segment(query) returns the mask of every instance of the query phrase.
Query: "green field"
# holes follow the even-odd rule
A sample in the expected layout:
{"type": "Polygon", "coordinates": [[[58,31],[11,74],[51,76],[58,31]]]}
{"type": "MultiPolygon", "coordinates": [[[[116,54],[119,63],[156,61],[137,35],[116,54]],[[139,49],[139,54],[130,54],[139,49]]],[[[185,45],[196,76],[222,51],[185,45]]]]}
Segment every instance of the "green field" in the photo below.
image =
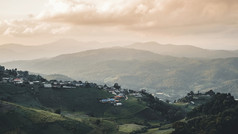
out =
{"type": "Polygon", "coordinates": [[[142,129],[143,128],[145,127],[140,125],[134,124],[125,124],[123,125],[119,125],[119,131],[123,132],[128,133],[138,130],[142,129]]]}

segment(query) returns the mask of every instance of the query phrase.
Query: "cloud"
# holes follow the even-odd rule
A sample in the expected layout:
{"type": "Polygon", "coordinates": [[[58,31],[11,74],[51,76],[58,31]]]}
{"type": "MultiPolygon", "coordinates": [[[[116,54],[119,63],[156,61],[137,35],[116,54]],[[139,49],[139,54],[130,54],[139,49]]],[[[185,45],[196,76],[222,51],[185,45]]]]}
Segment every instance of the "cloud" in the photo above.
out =
{"type": "Polygon", "coordinates": [[[112,28],[110,27],[119,28],[116,30],[128,30],[138,32],[147,32],[147,34],[191,34],[206,33],[222,31],[227,31],[227,28],[238,29],[238,4],[237,0],[183,0],[96,0],[49,0],[49,1],[45,9],[39,14],[35,16],[32,16],[27,19],[7,21],[0,22],[0,33],[7,35],[15,35],[20,34],[24,35],[49,33],[54,34],[60,34],[70,30],[71,28],[76,26],[80,27],[89,26],[102,27],[112,28]]]}
{"type": "Polygon", "coordinates": [[[14,20],[8,20],[0,21],[0,34],[7,36],[23,36],[21,37],[28,36],[50,34],[61,34],[65,32],[70,29],[70,28],[71,27],[60,24],[56,24],[48,23],[32,19],[18,19],[14,20]]]}
{"type": "Polygon", "coordinates": [[[41,41],[43,38],[48,39],[70,37],[81,40],[97,40],[101,41],[114,40],[125,40],[146,41],[153,40],[165,43],[203,45],[212,44],[210,48],[220,43],[224,47],[228,44],[237,46],[238,24],[238,0],[49,0],[44,9],[39,14],[29,15],[27,19],[4,20],[0,20],[0,37],[3,41],[7,39],[11,41],[17,37],[30,37],[34,43],[33,35],[36,38],[42,38],[37,41],[41,41]]]}
{"type": "Polygon", "coordinates": [[[64,23],[81,26],[99,26],[101,25],[107,27],[114,26],[118,26],[126,29],[138,31],[145,31],[158,32],[158,30],[165,31],[168,29],[173,29],[177,30],[181,27],[185,30],[191,31],[192,30],[197,31],[196,27],[206,27],[217,25],[237,25],[238,15],[238,4],[237,0],[188,0],[137,0],[133,1],[123,0],[97,0],[99,1],[91,0],[50,0],[46,10],[39,15],[38,18],[49,22],[57,22],[64,23]]]}

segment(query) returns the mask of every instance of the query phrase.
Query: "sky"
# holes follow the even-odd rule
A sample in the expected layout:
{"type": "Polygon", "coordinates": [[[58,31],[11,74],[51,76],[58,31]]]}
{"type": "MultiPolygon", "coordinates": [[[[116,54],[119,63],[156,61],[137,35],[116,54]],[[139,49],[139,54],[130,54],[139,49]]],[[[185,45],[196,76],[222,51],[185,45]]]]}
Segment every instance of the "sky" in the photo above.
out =
{"type": "Polygon", "coordinates": [[[11,43],[15,43],[27,45],[38,45],[54,41],[65,38],[75,39],[79,41],[96,41],[105,42],[118,41],[139,42],[154,41],[163,44],[192,45],[208,49],[224,49],[231,50],[238,49],[238,0],[17,0],[0,0],[0,44],[11,43]]]}

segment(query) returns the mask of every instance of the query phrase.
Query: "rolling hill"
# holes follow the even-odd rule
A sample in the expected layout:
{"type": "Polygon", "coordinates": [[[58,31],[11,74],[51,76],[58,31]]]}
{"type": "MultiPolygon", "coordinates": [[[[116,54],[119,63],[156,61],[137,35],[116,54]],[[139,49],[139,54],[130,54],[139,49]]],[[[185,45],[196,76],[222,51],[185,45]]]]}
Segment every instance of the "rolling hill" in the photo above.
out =
{"type": "MultiPolygon", "coordinates": [[[[70,54],[61,55],[53,58],[27,61],[19,61],[3,63],[7,68],[14,68],[16,67],[23,70],[28,70],[32,72],[47,74],[64,74],[76,80],[92,81],[99,83],[113,84],[117,82],[127,88],[138,90],[142,88],[145,88],[156,95],[160,95],[160,98],[175,99],[182,97],[186,92],[193,91],[207,91],[211,89],[220,92],[226,92],[222,87],[226,83],[232,83],[236,86],[234,81],[238,79],[238,58],[214,59],[201,59],[179,58],[161,55],[146,51],[117,47],[112,48],[99,49],[70,54]]],[[[238,97],[238,93],[237,88],[227,88],[234,96],[238,97]]]]}
{"type": "Polygon", "coordinates": [[[129,42],[105,42],[103,43],[94,41],[90,42],[81,42],[71,39],[62,39],[57,41],[46,44],[39,45],[33,46],[27,46],[19,44],[4,44],[0,45],[0,62],[7,62],[17,60],[30,60],[34,59],[54,57],[59,55],[72,53],[81,52],[87,50],[97,49],[102,48],[107,48],[115,46],[123,46],[127,48],[131,48],[140,50],[144,50],[159,54],[177,57],[198,58],[206,58],[210,59],[219,58],[238,57],[238,51],[218,50],[209,50],[196,47],[187,45],[169,45],[171,44],[163,45],[159,44],[155,42],[135,43],[128,46],[129,42]]]}
{"type": "Polygon", "coordinates": [[[220,50],[210,50],[199,48],[194,46],[186,45],[177,45],[167,44],[165,45],[159,44],[155,42],[147,42],[143,43],[135,43],[128,46],[126,47],[131,48],[132,48],[140,50],[145,50],[159,54],[163,55],[167,55],[177,57],[197,58],[206,58],[210,59],[219,58],[238,57],[238,51],[220,50]]]}

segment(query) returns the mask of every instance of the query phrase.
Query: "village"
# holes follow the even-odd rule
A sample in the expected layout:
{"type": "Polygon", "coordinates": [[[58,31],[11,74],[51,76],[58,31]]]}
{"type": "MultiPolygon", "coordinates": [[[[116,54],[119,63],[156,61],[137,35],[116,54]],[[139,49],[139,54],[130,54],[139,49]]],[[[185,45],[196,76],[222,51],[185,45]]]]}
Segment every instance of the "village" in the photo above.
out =
{"type": "Polygon", "coordinates": [[[16,86],[27,87],[31,87],[32,90],[36,87],[42,88],[57,89],[65,89],[86,88],[95,88],[99,90],[103,90],[112,94],[114,97],[109,98],[105,98],[99,99],[99,102],[105,104],[111,104],[114,106],[122,106],[122,100],[127,100],[129,94],[129,96],[133,96],[138,98],[142,97],[141,92],[141,91],[145,91],[144,89],[140,91],[136,91],[128,89],[122,89],[121,86],[120,87],[118,83],[116,83],[112,86],[104,85],[99,85],[95,83],[91,83],[86,81],[85,82],[79,81],[69,81],[49,80],[49,81],[38,75],[29,74],[28,71],[19,71],[16,69],[9,70],[2,66],[0,66],[0,83],[14,84],[16,86]]]}

